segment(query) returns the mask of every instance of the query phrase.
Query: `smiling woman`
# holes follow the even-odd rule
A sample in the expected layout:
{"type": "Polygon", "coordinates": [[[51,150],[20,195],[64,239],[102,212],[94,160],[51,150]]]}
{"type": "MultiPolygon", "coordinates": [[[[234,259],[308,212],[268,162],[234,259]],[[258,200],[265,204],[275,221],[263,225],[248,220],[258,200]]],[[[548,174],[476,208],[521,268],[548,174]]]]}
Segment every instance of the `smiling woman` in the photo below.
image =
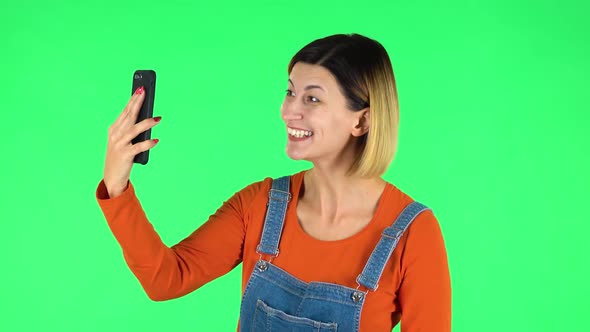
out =
{"type": "MultiPolygon", "coordinates": [[[[294,81],[302,81],[300,85],[302,97],[299,101],[303,107],[330,110],[329,114],[317,121],[327,121],[338,127],[338,122],[351,122],[357,125],[350,138],[346,129],[341,139],[354,141],[349,145],[348,155],[358,156],[351,165],[348,174],[364,177],[381,176],[386,170],[394,157],[397,145],[399,113],[395,80],[389,56],[380,43],[354,33],[353,35],[337,35],[317,40],[311,43],[298,52],[289,63],[288,71],[291,76],[288,81],[290,88],[287,92],[288,97],[282,107],[283,117],[289,125],[297,126],[297,117],[303,115],[290,113],[296,106],[294,81]]],[[[313,112],[305,118],[314,117],[313,112]]]]}
{"type": "Polygon", "coordinates": [[[242,285],[243,293],[238,330],[244,331],[389,331],[402,320],[402,332],[427,331],[451,331],[451,289],[445,245],[438,222],[431,210],[381,178],[395,155],[399,114],[394,76],[387,51],[377,42],[359,34],[330,36],[310,43],[295,55],[288,66],[288,89],[280,112],[289,138],[286,149],[290,158],[312,161],[313,168],[276,179],[268,178],[245,187],[228,200],[200,227],[176,245],[168,247],[163,243],[144,213],[129,178],[134,155],[155,146],[155,142],[130,144],[136,134],[160,123],[159,119],[147,119],[135,125],[135,118],[144,98],[141,89],[134,94],[120,117],[110,128],[104,176],[96,191],[97,200],[113,233],[121,246],[127,263],[151,299],[161,301],[186,295],[243,263],[242,285]]]}

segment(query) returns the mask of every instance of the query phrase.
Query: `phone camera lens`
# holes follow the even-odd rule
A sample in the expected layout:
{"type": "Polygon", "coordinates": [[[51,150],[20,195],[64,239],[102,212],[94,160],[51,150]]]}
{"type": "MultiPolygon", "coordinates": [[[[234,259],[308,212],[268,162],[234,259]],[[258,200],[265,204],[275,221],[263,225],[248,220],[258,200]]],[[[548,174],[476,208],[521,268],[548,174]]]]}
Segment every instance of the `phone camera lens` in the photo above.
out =
{"type": "Polygon", "coordinates": [[[142,75],[140,74],[135,74],[134,77],[134,79],[141,79],[142,77],[142,75]]]}

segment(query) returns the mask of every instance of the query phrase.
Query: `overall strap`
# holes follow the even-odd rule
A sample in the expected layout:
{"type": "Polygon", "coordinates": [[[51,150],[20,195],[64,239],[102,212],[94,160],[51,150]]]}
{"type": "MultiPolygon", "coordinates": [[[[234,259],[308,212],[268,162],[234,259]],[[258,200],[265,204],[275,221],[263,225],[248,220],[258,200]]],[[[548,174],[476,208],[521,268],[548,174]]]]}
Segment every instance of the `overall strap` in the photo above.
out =
{"type": "Polygon", "coordinates": [[[365,287],[374,291],[378,289],[378,282],[389,259],[399,240],[405,231],[416,217],[422,212],[430,209],[418,202],[413,202],[406,206],[392,225],[388,227],[383,231],[382,236],[371,255],[362,272],[357,278],[357,283],[365,287]]]}
{"type": "Polygon", "coordinates": [[[271,190],[269,192],[269,199],[267,203],[267,209],[261,240],[257,248],[257,253],[270,255],[274,257],[278,256],[279,252],[278,247],[283,227],[285,214],[287,209],[288,203],[291,199],[291,195],[289,190],[290,180],[290,176],[285,176],[277,179],[273,179],[271,190]]]}

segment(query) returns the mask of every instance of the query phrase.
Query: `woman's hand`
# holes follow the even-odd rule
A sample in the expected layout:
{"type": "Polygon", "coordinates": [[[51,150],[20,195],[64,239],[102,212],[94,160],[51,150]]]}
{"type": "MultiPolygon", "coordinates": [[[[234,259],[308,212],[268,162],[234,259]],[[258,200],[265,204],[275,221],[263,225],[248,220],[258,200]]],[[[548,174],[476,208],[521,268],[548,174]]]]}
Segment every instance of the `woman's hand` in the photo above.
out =
{"type": "Polygon", "coordinates": [[[135,155],[139,153],[150,149],[156,145],[158,141],[157,139],[148,140],[134,144],[130,142],[141,133],[153,127],[160,122],[161,117],[149,118],[142,121],[136,124],[137,116],[145,97],[144,88],[140,87],[134,93],[118,118],[110,127],[108,131],[108,140],[104,171],[104,183],[111,199],[121,194],[127,187],[135,155]]]}

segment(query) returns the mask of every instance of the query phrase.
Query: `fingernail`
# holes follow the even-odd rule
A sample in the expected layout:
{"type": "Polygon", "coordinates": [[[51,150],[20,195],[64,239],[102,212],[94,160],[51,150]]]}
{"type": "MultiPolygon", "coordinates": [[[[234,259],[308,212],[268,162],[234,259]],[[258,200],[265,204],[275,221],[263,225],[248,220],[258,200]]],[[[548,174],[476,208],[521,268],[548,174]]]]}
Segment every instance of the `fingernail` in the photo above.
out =
{"type": "Polygon", "coordinates": [[[156,145],[159,141],[159,139],[153,139],[154,143],[156,143],[156,145]]]}
{"type": "Polygon", "coordinates": [[[135,94],[140,94],[142,93],[144,89],[142,85],[141,87],[137,88],[135,92],[135,94]]]}
{"type": "Polygon", "coordinates": [[[156,116],[158,117],[154,117],[154,119],[157,123],[158,122],[161,120],[161,116],[156,116]]]}

